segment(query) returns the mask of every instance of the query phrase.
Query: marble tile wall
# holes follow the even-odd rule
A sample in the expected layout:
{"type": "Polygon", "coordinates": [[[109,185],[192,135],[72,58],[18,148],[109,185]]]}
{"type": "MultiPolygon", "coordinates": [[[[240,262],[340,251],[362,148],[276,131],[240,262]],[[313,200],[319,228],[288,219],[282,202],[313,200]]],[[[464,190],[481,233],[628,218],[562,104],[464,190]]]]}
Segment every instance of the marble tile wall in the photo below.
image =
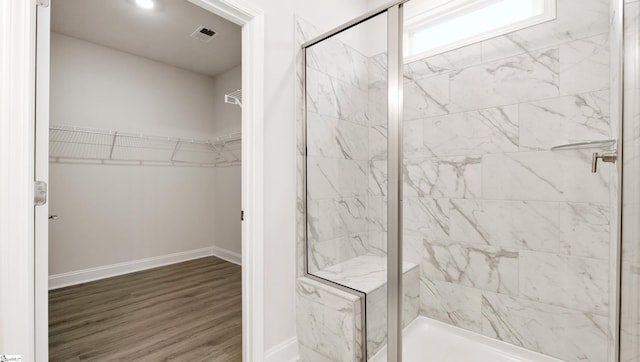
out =
{"type": "Polygon", "coordinates": [[[359,361],[362,357],[360,345],[362,313],[360,299],[356,296],[306,278],[299,278],[297,284],[297,337],[299,345],[300,357],[302,361],[317,362],[352,361],[359,361]]]}
{"type": "MultiPolygon", "coordinates": [[[[306,75],[307,85],[306,105],[307,109],[307,212],[308,244],[309,250],[308,267],[312,273],[367,253],[369,249],[368,235],[369,225],[368,215],[369,161],[369,152],[370,123],[368,117],[368,90],[369,86],[368,71],[368,58],[337,38],[331,38],[309,48],[306,53],[307,61],[306,75]]],[[[305,29],[312,27],[299,20],[298,25],[300,37],[304,37],[305,29]]]]}
{"type": "MultiPolygon", "coordinates": [[[[405,259],[420,261],[420,310],[424,315],[568,361],[605,361],[609,356],[609,298],[610,202],[611,174],[616,169],[608,164],[600,164],[598,174],[591,173],[591,155],[600,149],[550,151],[551,147],[565,143],[616,138],[612,133],[609,58],[609,0],[558,0],[556,20],[405,65],[404,153],[404,209],[405,259]]],[[[384,69],[383,57],[371,58],[370,63],[384,69]]],[[[369,102],[381,102],[370,92],[369,102]]],[[[369,139],[369,148],[376,149],[375,140],[369,139]]]]}

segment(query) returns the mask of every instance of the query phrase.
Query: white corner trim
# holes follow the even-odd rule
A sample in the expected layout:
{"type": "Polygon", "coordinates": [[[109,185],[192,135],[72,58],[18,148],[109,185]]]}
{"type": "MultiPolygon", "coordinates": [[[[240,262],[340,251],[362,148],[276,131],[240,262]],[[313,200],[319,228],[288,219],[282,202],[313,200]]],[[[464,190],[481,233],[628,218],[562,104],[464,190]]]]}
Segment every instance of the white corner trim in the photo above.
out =
{"type": "MultiPolygon", "coordinates": [[[[49,276],[49,290],[60,288],[67,286],[88,282],[139,271],[200,258],[215,255],[213,246],[200,249],[181,252],[153,257],[108,265],[64,273],[49,276]]],[[[224,257],[219,257],[226,260],[224,257]]]]}
{"type": "Polygon", "coordinates": [[[215,246],[213,246],[212,249],[212,255],[237,265],[241,265],[242,263],[242,255],[239,253],[215,246]]]}
{"type": "Polygon", "coordinates": [[[292,338],[281,343],[277,345],[266,351],[265,356],[265,362],[296,362],[300,361],[298,349],[298,343],[296,337],[292,337],[292,338]]]}

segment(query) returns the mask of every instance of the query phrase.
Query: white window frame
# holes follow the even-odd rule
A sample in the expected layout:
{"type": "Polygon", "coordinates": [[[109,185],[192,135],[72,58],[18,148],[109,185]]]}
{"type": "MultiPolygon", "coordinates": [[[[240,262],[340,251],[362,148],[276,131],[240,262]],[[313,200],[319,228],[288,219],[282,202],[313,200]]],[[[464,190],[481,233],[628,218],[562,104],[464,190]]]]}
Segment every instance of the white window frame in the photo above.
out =
{"type": "Polygon", "coordinates": [[[404,38],[405,50],[405,64],[449,51],[492,38],[506,34],[532,26],[556,19],[556,0],[539,0],[540,14],[486,31],[440,46],[424,51],[415,54],[411,54],[411,47],[413,43],[413,35],[423,30],[431,24],[456,15],[468,13],[480,7],[495,4],[497,0],[451,0],[453,1],[439,2],[442,4],[429,8],[414,9],[414,12],[418,11],[418,14],[408,18],[405,22],[404,38]]]}

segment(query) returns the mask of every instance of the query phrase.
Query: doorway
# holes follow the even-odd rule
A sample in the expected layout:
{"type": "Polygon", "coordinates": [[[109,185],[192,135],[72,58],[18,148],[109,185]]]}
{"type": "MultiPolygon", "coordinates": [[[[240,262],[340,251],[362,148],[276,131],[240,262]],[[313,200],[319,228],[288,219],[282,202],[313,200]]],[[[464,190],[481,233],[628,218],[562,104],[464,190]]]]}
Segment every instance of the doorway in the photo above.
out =
{"type": "Polygon", "coordinates": [[[193,360],[241,360],[241,223],[240,219],[241,109],[241,27],[188,2],[135,1],[95,2],[60,0],[52,3],[49,150],[49,356],[51,361],[87,358],[98,360],[125,359],[135,360],[152,356],[180,356],[193,360]]]}
{"type": "MultiPolygon", "coordinates": [[[[239,259],[255,261],[246,264],[242,271],[243,337],[244,358],[251,359],[254,351],[262,352],[262,330],[248,327],[255,324],[261,325],[261,313],[257,313],[261,308],[261,289],[254,281],[260,272],[252,267],[261,261],[261,250],[250,246],[260,234],[262,211],[260,207],[252,207],[261,204],[262,192],[259,186],[262,178],[261,161],[262,127],[261,122],[262,106],[262,59],[263,45],[261,12],[256,9],[238,6],[234,3],[200,0],[193,0],[190,5],[195,5],[222,16],[242,27],[243,46],[242,87],[241,97],[244,96],[244,106],[247,111],[242,114],[243,129],[242,137],[253,141],[242,149],[242,160],[246,157],[248,161],[242,163],[242,205],[247,221],[242,224],[242,255],[239,259]]],[[[38,10],[38,54],[37,61],[38,77],[37,87],[38,98],[37,117],[36,178],[49,182],[48,154],[49,146],[49,128],[47,103],[49,96],[47,74],[49,70],[48,48],[49,15],[47,7],[40,6],[38,10]]],[[[47,324],[48,247],[47,226],[49,213],[46,206],[38,206],[36,210],[36,252],[35,263],[36,267],[35,294],[36,305],[35,316],[36,349],[37,359],[46,359],[48,347],[47,324]]],[[[236,213],[234,217],[239,220],[240,214],[236,213]]],[[[57,215],[58,221],[62,220],[62,215],[57,215]]]]}

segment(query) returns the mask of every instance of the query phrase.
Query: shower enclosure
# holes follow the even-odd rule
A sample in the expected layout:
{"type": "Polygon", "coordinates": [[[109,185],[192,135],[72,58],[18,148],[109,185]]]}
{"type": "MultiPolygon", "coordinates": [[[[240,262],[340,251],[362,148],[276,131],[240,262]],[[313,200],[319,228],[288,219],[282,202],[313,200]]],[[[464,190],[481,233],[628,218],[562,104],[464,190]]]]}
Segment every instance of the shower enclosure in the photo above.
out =
{"type": "Polygon", "coordinates": [[[638,41],[640,2],[616,0],[463,0],[443,2],[408,0],[387,5],[322,35],[300,19],[301,51],[301,99],[299,161],[301,167],[300,220],[302,247],[298,310],[298,334],[303,361],[482,361],[485,346],[503,351],[491,361],[523,360],[528,361],[640,361],[638,205],[639,166],[638,41]],[[452,349],[429,333],[452,336],[452,349]],[[477,346],[477,355],[463,357],[477,346]]]}

